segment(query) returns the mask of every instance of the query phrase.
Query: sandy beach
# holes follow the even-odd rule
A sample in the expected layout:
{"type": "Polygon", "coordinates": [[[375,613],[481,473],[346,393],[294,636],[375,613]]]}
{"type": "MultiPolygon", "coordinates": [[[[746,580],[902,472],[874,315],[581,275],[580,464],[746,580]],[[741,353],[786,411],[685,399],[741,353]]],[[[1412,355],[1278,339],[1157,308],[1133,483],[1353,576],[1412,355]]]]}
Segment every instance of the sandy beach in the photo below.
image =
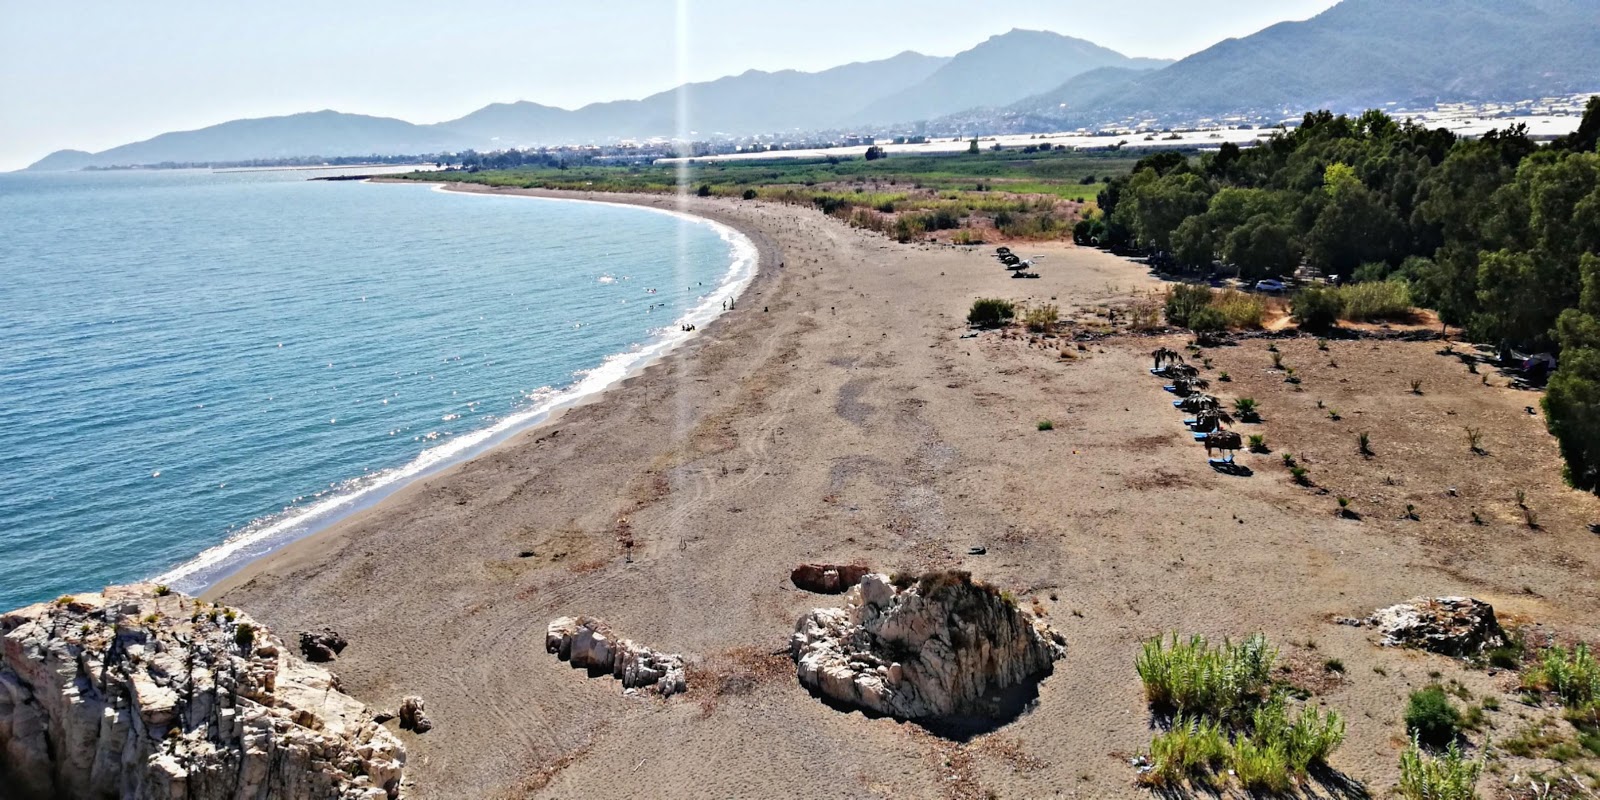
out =
{"type": "MultiPolygon", "coordinates": [[[[1270,373],[1266,339],[1207,352],[1234,379],[1225,394],[1260,398],[1269,442],[1306,462],[1323,493],[1292,485],[1277,455],[1239,455],[1256,473],[1246,479],[1213,473],[1149,370],[1149,351],[1187,337],[1115,337],[1078,346],[993,332],[966,339],[965,311],[980,295],[1055,304],[1077,319],[1159,285],[1139,264],[1066,244],[1016,247],[1045,255],[1039,281],[1012,280],[983,249],[899,245],[808,209],[716,198],[688,198],[686,210],[738,228],[760,247],[760,272],[736,307],[676,351],[601,395],[473,460],[409,486],[374,507],[246,567],[207,596],[243,608],[282,634],[331,625],[351,642],[334,666],[347,692],[378,708],[421,694],[437,727],[423,736],[406,732],[408,797],[1143,797],[1127,759],[1148,745],[1152,727],[1132,661],[1142,640],[1171,631],[1237,637],[1261,630],[1282,647],[1287,677],[1348,718],[1349,737],[1332,766],[1380,795],[1394,784],[1406,693],[1444,674],[1482,695],[1516,681],[1437,656],[1372,646],[1370,632],[1330,622],[1420,595],[1470,594],[1558,635],[1596,639],[1600,541],[1585,526],[1600,519],[1600,500],[1564,488],[1556,448],[1530,394],[1483,383],[1432,342],[1280,341],[1284,359],[1303,368],[1304,386],[1288,387],[1270,373]],[[795,590],[788,571],[803,562],[864,563],[884,571],[957,566],[1041,605],[1069,645],[1031,712],[995,733],[956,743],[907,723],[843,712],[818,701],[796,683],[785,645],[798,615],[837,600],[795,590]],[[696,662],[688,696],[626,698],[612,679],[591,679],[544,652],[545,625],[556,616],[600,616],[623,635],[696,662]],[[1513,498],[1519,488],[1541,516],[1538,531],[1523,526],[1513,498]],[[1487,457],[1468,456],[1461,429],[1483,429],[1487,457]],[[1361,522],[1334,515],[1334,495],[1354,498],[1361,522]],[[1356,454],[1355,432],[1372,431],[1376,458],[1356,454]],[[1410,378],[1426,380],[1425,395],[1407,393],[1410,378]],[[1345,411],[1335,422],[1314,401],[1345,411]]],[[[564,195],[678,208],[677,198],[564,195]]],[[[1490,717],[1510,732],[1519,724],[1511,708],[1490,717]]]]}

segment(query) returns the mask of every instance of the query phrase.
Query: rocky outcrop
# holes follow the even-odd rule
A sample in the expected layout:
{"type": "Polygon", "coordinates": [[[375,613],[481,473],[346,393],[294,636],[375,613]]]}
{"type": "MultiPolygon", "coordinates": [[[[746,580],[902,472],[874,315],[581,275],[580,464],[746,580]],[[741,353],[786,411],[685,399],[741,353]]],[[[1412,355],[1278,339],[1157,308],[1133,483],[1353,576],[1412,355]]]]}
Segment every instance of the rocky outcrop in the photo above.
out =
{"type": "Polygon", "coordinates": [[[347,646],[347,641],[337,633],[325,627],[322,631],[304,631],[299,634],[299,646],[302,656],[306,661],[314,663],[324,663],[334,661],[347,646]]]}
{"type": "Polygon", "coordinates": [[[150,585],[133,585],[41,603],[0,616],[0,794],[14,797],[134,798],[199,800],[267,797],[376,800],[398,797],[405,754],[398,740],[374,723],[364,705],[339,691],[336,676],[291,656],[283,642],[239,611],[214,606],[150,585]]]}
{"type": "Polygon", "coordinates": [[[590,617],[562,617],[551,622],[547,629],[546,649],[577,668],[584,668],[596,673],[608,673],[622,682],[624,688],[642,688],[655,691],[665,697],[686,691],[684,661],[681,655],[659,653],[630,640],[617,637],[603,621],[590,617]]]}
{"type": "Polygon", "coordinates": [[[1508,641],[1497,620],[1492,606],[1479,600],[1465,597],[1440,597],[1436,598],[1420,598],[1378,610],[1363,622],[1376,629],[1382,635],[1379,643],[1385,646],[1408,646],[1456,657],[1477,655],[1486,649],[1504,646],[1508,641]]]}
{"type": "Polygon", "coordinates": [[[996,694],[1047,675],[1066,650],[1064,638],[994,588],[973,581],[967,572],[931,573],[897,587],[885,575],[869,574],[847,593],[845,608],[817,609],[800,618],[790,642],[801,684],[830,699],[907,720],[993,714],[996,694]]]}
{"type": "Polygon", "coordinates": [[[806,564],[796,567],[791,573],[791,580],[796,587],[809,592],[825,594],[839,594],[860,582],[863,577],[871,572],[870,568],[862,565],[836,565],[806,564]]]}

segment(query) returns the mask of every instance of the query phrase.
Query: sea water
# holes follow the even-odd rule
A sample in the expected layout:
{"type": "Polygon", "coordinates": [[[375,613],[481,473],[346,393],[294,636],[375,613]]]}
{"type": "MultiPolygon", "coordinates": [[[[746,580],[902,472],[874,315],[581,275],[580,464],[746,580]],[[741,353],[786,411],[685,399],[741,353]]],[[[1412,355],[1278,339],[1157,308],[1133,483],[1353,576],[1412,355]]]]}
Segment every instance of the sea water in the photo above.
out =
{"type": "Polygon", "coordinates": [[[578,397],[598,391],[713,318],[749,279],[756,256],[750,242],[726,227],[685,216],[617,205],[443,192],[429,185],[308,181],[305,172],[133,171],[0,175],[0,610],[118,582],[153,578],[196,591],[253,558],[392,491],[406,481],[479,451],[578,397]]]}

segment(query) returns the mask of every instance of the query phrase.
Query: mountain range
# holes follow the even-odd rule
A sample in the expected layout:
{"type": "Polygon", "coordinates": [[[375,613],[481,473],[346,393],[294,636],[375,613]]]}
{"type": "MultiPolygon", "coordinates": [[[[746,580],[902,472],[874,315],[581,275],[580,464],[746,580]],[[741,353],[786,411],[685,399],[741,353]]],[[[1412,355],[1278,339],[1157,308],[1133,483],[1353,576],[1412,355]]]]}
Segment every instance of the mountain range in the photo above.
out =
{"type": "Polygon", "coordinates": [[[454,120],[429,125],[329,111],[229,122],[194,131],[174,132],[97,153],[58,151],[28,168],[42,170],[168,163],[224,162],[287,157],[413,154],[683,136],[698,138],[827,130],[898,131],[934,119],[936,128],[972,133],[985,126],[1042,131],[1136,119],[1196,119],[1233,113],[1288,115],[1319,108],[1351,112],[1370,107],[1537,97],[1600,90],[1600,2],[1592,0],[1346,0],[1310,20],[1279,23],[1247,37],[1226,40],[1177,62],[1132,58],[1090,42],[1050,32],[1013,30],[947,59],[908,52],[883,60],[850,64],[815,73],[752,71],[632,100],[595,103],[572,111],[530,102],[496,103],[454,120]],[[680,99],[689,113],[679,120],[680,99]]]}

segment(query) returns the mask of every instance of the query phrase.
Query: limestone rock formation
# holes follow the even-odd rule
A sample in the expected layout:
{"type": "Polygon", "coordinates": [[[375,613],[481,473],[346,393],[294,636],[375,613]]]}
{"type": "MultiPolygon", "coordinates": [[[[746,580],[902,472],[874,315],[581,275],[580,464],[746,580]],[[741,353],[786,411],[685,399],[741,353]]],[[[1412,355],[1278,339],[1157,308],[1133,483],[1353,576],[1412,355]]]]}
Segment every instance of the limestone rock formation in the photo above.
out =
{"type": "Polygon", "coordinates": [[[547,627],[546,649],[577,668],[585,668],[594,672],[608,673],[622,682],[624,687],[652,689],[665,697],[685,691],[684,661],[681,655],[659,653],[630,640],[617,637],[603,621],[587,616],[558,618],[547,627]]]}
{"type": "Polygon", "coordinates": [[[1507,640],[1491,605],[1476,599],[1463,597],[1440,597],[1436,598],[1420,598],[1378,610],[1365,621],[1381,633],[1380,644],[1387,646],[1410,646],[1456,657],[1477,655],[1486,649],[1504,646],[1507,640]]]}
{"type": "Polygon", "coordinates": [[[870,568],[860,565],[834,565],[806,564],[796,567],[791,574],[791,580],[796,587],[806,591],[825,594],[839,594],[860,582],[863,577],[871,572],[870,568]]]}
{"type": "Polygon", "coordinates": [[[826,697],[879,713],[905,719],[938,719],[963,715],[980,716],[994,713],[996,694],[1047,675],[1067,649],[1062,636],[993,588],[973,581],[967,572],[929,573],[899,589],[883,574],[869,574],[846,594],[846,608],[817,609],[800,618],[790,641],[800,683],[826,697]]]}
{"type": "Polygon", "coordinates": [[[322,631],[302,631],[299,635],[299,648],[306,661],[314,663],[324,663],[334,661],[347,646],[347,641],[337,633],[325,627],[322,631]]]}
{"type": "Polygon", "coordinates": [[[30,606],[0,617],[0,793],[8,797],[45,797],[216,800],[239,798],[374,800],[398,797],[405,755],[402,744],[375,723],[365,706],[339,691],[336,676],[291,656],[282,641],[238,611],[210,605],[152,585],[131,585],[30,606]]]}

